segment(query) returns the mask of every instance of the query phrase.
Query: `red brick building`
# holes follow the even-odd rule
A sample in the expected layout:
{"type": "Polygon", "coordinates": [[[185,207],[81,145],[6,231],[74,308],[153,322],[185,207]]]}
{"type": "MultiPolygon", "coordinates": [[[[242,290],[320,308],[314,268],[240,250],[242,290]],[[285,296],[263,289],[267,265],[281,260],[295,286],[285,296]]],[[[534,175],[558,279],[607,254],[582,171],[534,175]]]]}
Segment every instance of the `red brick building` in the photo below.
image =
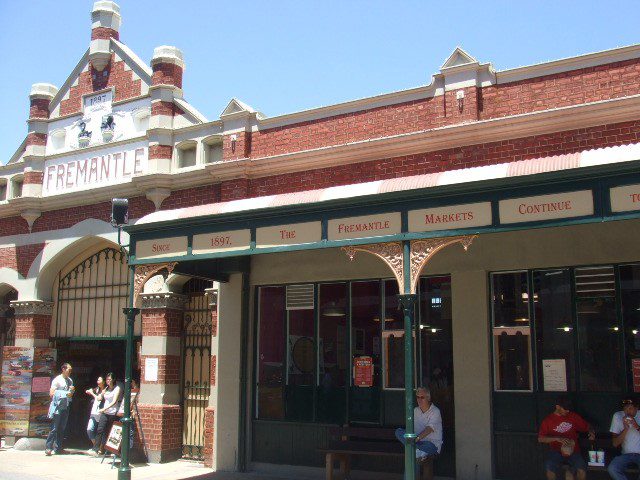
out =
{"type": "MultiPolygon", "coordinates": [[[[636,237],[639,230],[640,88],[640,46],[631,46],[498,72],[457,47],[426,86],[270,118],[233,98],[215,121],[206,119],[182,97],[183,55],[176,47],[158,46],[148,66],[119,38],[120,12],[116,3],[101,0],[94,5],[89,46],[61,88],[39,83],[31,88],[27,135],[0,171],[0,294],[4,297],[3,340],[6,345],[56,347],[59,361],[73,361],[79,382],[93,382],[95,373],[123,369],[124,320],[119,311],[128,301],[127,256],[119,251],[117,231],[109,224],[112,197],[127,197],[136,244],[138,304],[143,310],[136,330],[141,391],[139,407],[147,450],[152,462],[185,456],[200,458],[215,468],[231,470],[268,462],[320,467],[328,425],[342,423],[395,426],[403,424],[402,392],[396,369],[401,368],[392,305],[398,289],[383,262],[349,261],[340,248],[387,241],[478,235],[466,255],[450,248],[437,255],[417,282],[424,302],[416,329],[416,383],[429,384],[445,419],[445,445],[435,471],[460,478],[517,478],[526,463],[533,479],[541,465],[535,439],[536,425],[558,391],[565,391],[602,432],[619,396],[636,390],[632,372],[640,349],[632,306],[639,296],[636,237]],[[376,374],[369,392],[353,386],[348,366],[355,355],[372,355],[376,374]],[[140,242],[160,238],[145,225],[167,225],[168,250],[147,252],[140,242]],[[303,224],[300,241],[269,237],[272,227],[303,224]],[[216,224],[221,245],[198,246],[195,236],[216,224]],[[311,303],[291,308],[290,289],[310,286],[311,303]],[[209,255],[199,270],[180,269],[180,255],[209,255]],[[600,371],[590,365],[600,349],[612,352],[600,371]],[[346,309],[331,323],[320,320],[328,306],[346,309]],[[179,236],[175,220],[202,230],[179,236]],[[354,222],[332,231],[335,218],[354,222]],[[546,278],[567,280],[560,285],[548,284],[546,278]],[[616,339],[597,340],[615,330],[616,339]],[[587,316],[595,310],[603,325],[587,316]],[[621,379],[604,384],[615,371],[621,379]],[[267,210],[278,222],[260,217],[267,210]],[[595,284],[595,295],[581,294],[595,284]],[[388,233],[374,232],[386,222],[388,233]]],[[[396,467],[373,462],[362,467],[382,470],[396,467]]]]}

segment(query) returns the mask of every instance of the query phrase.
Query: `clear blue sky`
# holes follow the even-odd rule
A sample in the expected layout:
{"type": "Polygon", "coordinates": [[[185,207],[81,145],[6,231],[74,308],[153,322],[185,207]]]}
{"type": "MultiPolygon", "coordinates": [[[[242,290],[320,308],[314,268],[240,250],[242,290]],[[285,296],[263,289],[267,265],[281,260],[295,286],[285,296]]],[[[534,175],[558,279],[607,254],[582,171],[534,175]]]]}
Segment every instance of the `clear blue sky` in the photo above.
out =
{"type": "MultiPolygon", "coordinates": [[[[167,44],[182,48],[186,63],[184,97],[210,119],[216,119],[233,96],[270,116],[427,84],[457,44],[483,62],[490,62],[499,70],[639,43],[638,22],[640,15],[640,1],[468,1],[284,1],[279,0],[232,2],[196,0],[120,0],[122,23],[119,38],[148,63],[155,46],[167,44]]],[[[0,0],[0,42],[3,47],[0,86],[4,108],[0,123],[0,162],[6,163],[25,136],[29,91],[32,83],[47,82],[60,87],[89,44],[91,0],[24,1],[0,0]]]]}

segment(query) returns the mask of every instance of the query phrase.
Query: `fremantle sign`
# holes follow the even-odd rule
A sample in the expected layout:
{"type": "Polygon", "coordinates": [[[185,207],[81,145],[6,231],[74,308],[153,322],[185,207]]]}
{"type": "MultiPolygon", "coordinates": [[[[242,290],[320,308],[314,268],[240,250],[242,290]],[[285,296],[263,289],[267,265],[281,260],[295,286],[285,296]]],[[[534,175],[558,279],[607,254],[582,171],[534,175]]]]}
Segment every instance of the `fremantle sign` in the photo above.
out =
{"type": "Polygon", "coordinates": [[[147,172],[148,154],[148,149],[145,143],[139,143],[128,145],[126,150],[119,146],[97,152],[79,152],[74,155],[49,160],[45,162],[44,175],[43,196],[47,196],[124,183],[130,181],[132,177],[147,172]]]}

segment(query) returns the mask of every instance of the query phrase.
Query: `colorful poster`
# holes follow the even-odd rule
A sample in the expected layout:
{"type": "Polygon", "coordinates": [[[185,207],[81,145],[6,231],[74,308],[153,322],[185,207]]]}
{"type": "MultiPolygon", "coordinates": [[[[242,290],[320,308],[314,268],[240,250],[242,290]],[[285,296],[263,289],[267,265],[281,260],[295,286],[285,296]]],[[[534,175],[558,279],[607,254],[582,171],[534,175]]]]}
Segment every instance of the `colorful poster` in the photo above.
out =
{"type": "Polygon", "coordinates": [[[3,346],[2,365],[0,383],[0,435],[17,436],[26,436],[28,432],[31,394],[31,385],[33,365],[33,348],[3,346]]]}
{"type": "Polygon", "coordinates": [[[372,357],[368,356],[362,356],[354,358],[354,386],[361,387],[369,387],[373,386],[373,361],[372,357]]]}
{"type": "Polygon", "coordinates": [[[31,389],[31,406],[29,418],[29,436],[34,437],[46,437],[50,429],[50,421],[47,416],[50,402],[49,391],[52,377],[55,375],[55,370],[57,353],[56,349],[36,347],[34,352],[33,375],[31,389]]]}

